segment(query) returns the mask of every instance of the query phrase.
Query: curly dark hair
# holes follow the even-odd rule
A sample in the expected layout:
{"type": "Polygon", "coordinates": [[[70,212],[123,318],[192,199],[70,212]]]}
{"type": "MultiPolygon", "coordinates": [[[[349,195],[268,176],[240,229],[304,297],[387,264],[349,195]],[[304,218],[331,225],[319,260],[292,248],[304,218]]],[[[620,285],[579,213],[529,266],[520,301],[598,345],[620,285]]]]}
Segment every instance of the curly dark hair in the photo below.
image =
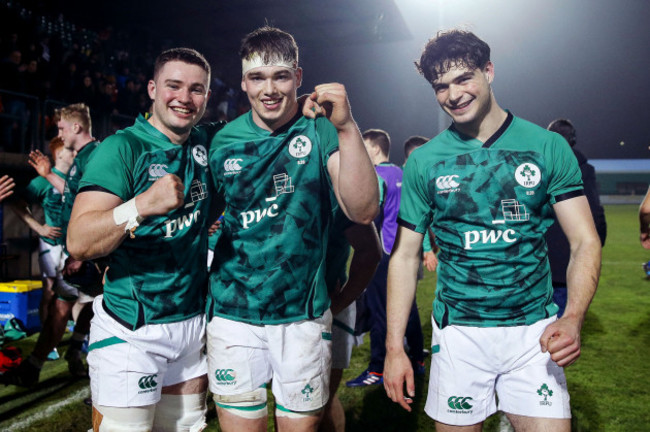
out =
{"type": "Polygon", "coordinates": [[[472,69],[478,68],[483,69],[490,60],[490,48],[486,43],[471,32],[455,29],[447,31],[441,31],[437,33],[436,37],[429,40],[426,45],[423,51],[419,62],[415,62],[416,68],[431,85],[441,75],[445,73],[455,66],[460,67],[466,67],[472,69]]]}

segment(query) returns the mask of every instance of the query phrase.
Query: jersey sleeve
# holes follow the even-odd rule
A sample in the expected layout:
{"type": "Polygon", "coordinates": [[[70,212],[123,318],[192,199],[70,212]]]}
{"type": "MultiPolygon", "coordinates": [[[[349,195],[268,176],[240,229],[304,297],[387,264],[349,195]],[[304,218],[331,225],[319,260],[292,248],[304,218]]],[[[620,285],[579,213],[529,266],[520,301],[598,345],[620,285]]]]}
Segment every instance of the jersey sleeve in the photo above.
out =
{"type": "Polygon", "coordinates": [[[316,123],[316,130],[320,138],[322,155],[324,164],[326,165],[330,155],[338,150],[339,146],[338,135],[337,131],[330,121],[323,117],[317,117],[315,121],[316,123]]]}
{"type": "Polygon", "coordinates": [[[427,188],[427,182],[424,169],[415,158],[409,158],[403,172],[403,178],[401,194],[400,208],[398,214],[398,224],[419,233],[425,233],[428,226],[430,226],[432,218],[432,203],[428,197],[427,188]]]}
{"type": "Polygon", "coordinates": [[[24,189],[22,195],[25,199],[30,205],[36,204],[42,201],[45,195],[45,190],[42,186],[40,179],[42,177],[36,177],[30,181],[30,182],[24,189]]]}
{"type": "Polygon", "coordinates": [[[135,166],[135,159],[134,150],[125,133],[110,136],[99,145],[87,165],[80,183],[79,191],[88,190],[103,190],[112,193],[126,202],[134,196],[134,181],[133,174],[135,166]]]}
{"type": "Polygon", "coordinates": [[[549,153],[551,160],[546,162],[550,165],[550,177],[548,189],[551,205],[560,201],[582,195],[584,194],[581,172],[576,158],[568,143],[559,134],[554,134],[549,153]]]}

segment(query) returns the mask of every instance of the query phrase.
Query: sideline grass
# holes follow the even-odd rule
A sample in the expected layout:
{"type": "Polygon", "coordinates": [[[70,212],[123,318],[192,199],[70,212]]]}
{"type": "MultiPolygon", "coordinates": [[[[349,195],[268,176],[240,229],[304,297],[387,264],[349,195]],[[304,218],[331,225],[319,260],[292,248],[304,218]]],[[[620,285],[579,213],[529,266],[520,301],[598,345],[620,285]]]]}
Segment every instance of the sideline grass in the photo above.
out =
{"type": "MultiPolygon", "coordinates": [[[[640,247],[638,239],[637,205],[606,206],[608,237],[603,253],[603,265],[600,285],[584,324],[582,335],[582,356],[576,364],[568,368],[566,372],[572,399],[572,430],[583,432],[630,432],[650,430],[650,362],[650,282],[643,277],[641,263],[650,259],[650,252],[640,247]]],[[[339,395],[346,410],[348,431],[434,431],[433,421],[423,412],[427,383],[426,379],[418,381],[412,413],[407,413],[387,399],[381,386],[360,389],[341,386],[339,395]]],[[[0,430],[11,430],[12,425],[70,397],[87,385],[87,381],[69,382],[64,360],[46,364],[42,378],[46,380],[36,387],[45,393],[41,394],[9,387],[0,388],[0,430]],[[19,396],[32,399],[28,402],[13,401],[19,396]]],[[[86,431],[90,426],[90,409],[78,400],[21,430],[33,432],[50,431],[86,431]]],[[[418,303],[427,346],[431,337],[430,314],[436,275],[428,273],[418,287],[418,303]]],[[[366,368],[369,357],[369,346],[367,342],[354,350],[350,369],[345,371],[343,382],[356,376],[366,368]]],[[[498,419],[494,416],[486,421],[485,432],[497,431],[498,419]]],[[[209,432],[219,430],[211,407],[209,432]]]]}

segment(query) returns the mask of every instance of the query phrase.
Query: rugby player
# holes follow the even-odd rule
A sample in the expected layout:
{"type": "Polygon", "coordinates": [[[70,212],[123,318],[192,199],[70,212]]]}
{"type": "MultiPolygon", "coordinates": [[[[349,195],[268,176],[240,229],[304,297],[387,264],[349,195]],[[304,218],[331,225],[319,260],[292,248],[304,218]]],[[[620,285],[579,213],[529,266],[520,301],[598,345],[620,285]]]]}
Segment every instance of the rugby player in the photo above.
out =
{"type": "Polygon", "coordinates": [[[221,427],[223,431],[267,430],[266,384],[272,380],[278,430],[316,430],[323,406],[327,403],[330,367],[331,311],[325,280],[325,253],[333,209],[337,206],[355,223],[370,224],[378,210],[378,187],[375,173],[364,148],[360,133],[352,115],[344,86],[337,83],[318,85],[305,102],[302,113],[295,95],[302,81],[302,70],[298,65],[298,48],[291,34],[266,26],[244,37],[240,51],[242,63],[242,88],[247,94],[252,110],[231,122],[216,135],[210,148],[210,167],[220,206],[226,210],[211,270],[208,304],[208,373],[221,427]],[[329,198],[333,189],[336,200],[329,198]]]}
{"type": "Polygon", "coordinates": [[[575,362],[580,354],[580,330],[599,278],[601,247],[581,181],[581,174],[570,147],[562,137],[517,117],[498,106],[491,87],[495,74],[488,45],[470,32],[455,30],[440,33],[427,43],[417,67],[433,88],[439,105],[452,118],[452,126],[412,153],[405,168],[399,219],[400,227],[389,268],[387,355],[384,372],[384,385],[389,397],[408,411],[414,395],[413,371],[403,348],[403,336],[416,285],[419,251],[425,229],[432,224],[440,252],[436,295],[433,306],[432,366],[425,412],[435,420],[437,431],[481,431],[483,421],[498,409],[505,412],[517,431],[570,431],[569,397],[563,368],[575,362]],[[567,273],[568,303],[564,316],[557,320],[557,306],[552,301],[552,288],[544,233],[553,221],[554,211],[571,245],[571,258],[567,273]]]}
{"type": "Polygon", "coordinates": [[[207,285],[207,220],[210,195],[207,188],[209,181],[205,131],[193,128],[204,114],[210,93],[210,66],[200,53],[188,48],[175,48],[162,52],[155,61],[153,79],[148,82],[148,94],[153,102],[151,118],[139,116],[134,125],[109,137],[100,145],[81,182],[68,233],[68,248],[73,257],[82,260],[107,257],[109,266],[105,276],[104,294],[95,299],[88,360],[90,368],[94,431],[127,431],[141,432],[153,430],[198,432],[205,427],[207,378],[204,352],[204,296],[207,285]]]}

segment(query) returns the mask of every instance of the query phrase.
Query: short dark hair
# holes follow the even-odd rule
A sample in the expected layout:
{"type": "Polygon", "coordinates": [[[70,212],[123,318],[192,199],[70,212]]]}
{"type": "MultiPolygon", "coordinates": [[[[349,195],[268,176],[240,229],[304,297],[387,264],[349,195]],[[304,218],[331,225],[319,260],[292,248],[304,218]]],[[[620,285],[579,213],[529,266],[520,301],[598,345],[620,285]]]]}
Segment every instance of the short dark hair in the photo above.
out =
{"type": "Polygon", "coordinates": [[[447,31],[441,31],[437,33],[436,37],[429,40],[426,45],[421,55],[420,61],[415,63],[417,69],[431,85],[441,75],[447,72],[453,67],[466,67],[473,70],[477,68],[483,69],[490,60],[490,48],[486,43],[471,32],[455,29],[447,31]]]}
{"type": "Polygon", "coordinates": [[[410,152],[416,148],[421,146],[430,140],[430,139],[423,136],[410,136],[404,143],[404,153],[406,157],[410,152]]]}
{"type": "Polygon", "coordinates": [[[296,41],[292,35],[280,29],[269,26],[263,26],[246,35],[242,40],[239,52],[241,60],[250,59],[256,54],[260,55],[265,64],[277,60],[294,63],[297,68],[299,51],[296,41]]]}
{"type": "Polygon", "coordinates": [[[555,132],[563,136],[568,143],[569,143],[571,147],[575,146],[577,141],[575,128],[571,121],[563,118],[560,118],[553,121],[548,125],[547,129],[550,131],[555,132]]]}
{"type": "Polygon", "coordinates": [[[372,142],[373,146],[378,146],[384,156],[389,156],[390,148],[390,138],[389,134],[385,131],[380,129],[370,129],[363,132],[362,137],[364,140],[368,140],[372,142]]]}
{"type": "Polygon", "coordinates": [[[166,63],[173,61],[178,61],[199,66],[208,73],[208,81],[211,73],[211,68],[204,56],[194,49],[181,47],[179,48],[172,48],[164,51],[156,58],[154,66],[154,79],[157,77],[160,71],[166,63]]]}

